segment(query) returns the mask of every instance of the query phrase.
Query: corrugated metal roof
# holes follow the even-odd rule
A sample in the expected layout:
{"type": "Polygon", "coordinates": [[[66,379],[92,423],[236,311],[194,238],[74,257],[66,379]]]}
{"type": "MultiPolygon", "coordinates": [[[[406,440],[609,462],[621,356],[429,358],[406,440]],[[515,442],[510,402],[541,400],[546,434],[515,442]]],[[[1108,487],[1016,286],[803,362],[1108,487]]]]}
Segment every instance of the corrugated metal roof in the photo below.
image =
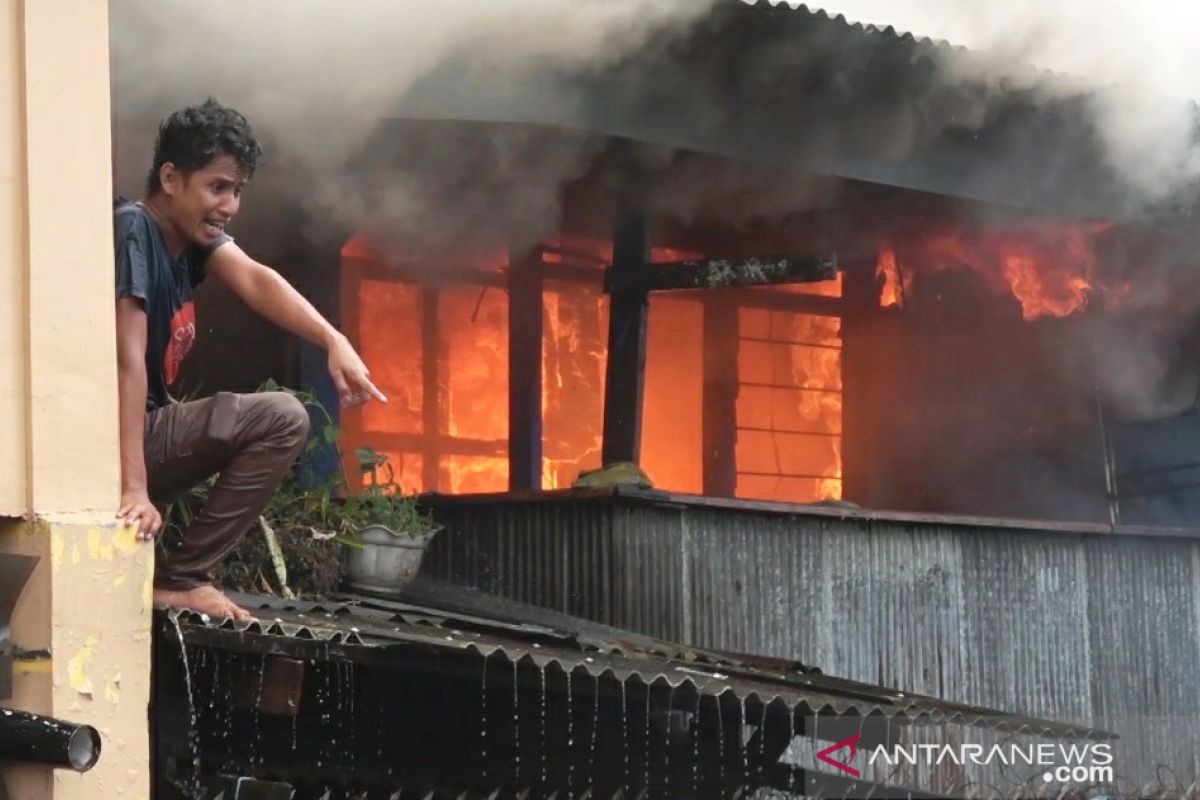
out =
{"type": "Polygon", "coordinates": [[[446,655],[502,656],[513,664],[528,661],[543,669],[553,663],[565,671],[610,676],[624,683],[636,677],[645,685],[664,683],[676,688],[687,683],[701,694],[711,696],[730,694],[742,701],[755,700],[766,705],[782,702],[795,713],[881,718],[898,723],[955,724],[1049,737],[1100,739],[1114,738],[1106,732],[937,699],[828,676],[795,662],[689,648],[448,585],[422,581],[410,588],[403,602],[362,597],[334,602],[299,602],[261,596],[238,595],[235,599],[257,616],[252,621],[210,620],[188,611],[170,611],[185,641],[191,644],[286,653],[290,645],[303,650],[305,644],[319,644],[328,659],[381,663],[409,648],[429,648],[446,655]]]}
{"type": "Polygon", "coordinates": [[[1188,694],[1197,682],[1197,648],[1200,643],[1200,542],[1196,531],[881,513],[650,493],[577,497],[562,493],[541,498],[436,498],[437,514],[447,529],[427,557],[428,574],[700,647],[796,658],[855,680],[1114,730],[1121,736],[1114,762],[1123,787],[1141,787],[1168,773],[1189,786],[1200,772],[1200,705],[1188,694]]]}
{"type": "Polygon", "coordinates": [[[758,0],[748,3],[743,0],[736,0],[752,7],[757,7],[793,11],[799,14],[806,15],[818,21],[838,23],[849,29],[866,36],[877,36],[897,39],[927,47],[965,52],[966,48],[951,43],[945,40],[918,35],[911,32],[899,30],[891,25],[882,26],[871,23],[865,23],[851,20],[842,13],[831,14],[825,9],[802,3],[793,5],[785,0],[758,0]]]}
{"type": "Polygon", "coordinates": [[[726,0],[669,37],[651,37],[644,46],[599,70],[535,70],[518,82],[487,72],[441,67],[409,90],[367,149],[371,163],[387,164],[406,145],[406,121],[429,119],[532,124],[634,139],[747,163],[784,164],[799,171],[1067,215],[1106,218],[1132,212],[1129,191],[1107,163],[1085,92],[1034,92],[1023,79],[1007,84],[962,77],[983,74],[974,54],[961,47],[887,27],[859,24],[819,9],[726,0]]]}

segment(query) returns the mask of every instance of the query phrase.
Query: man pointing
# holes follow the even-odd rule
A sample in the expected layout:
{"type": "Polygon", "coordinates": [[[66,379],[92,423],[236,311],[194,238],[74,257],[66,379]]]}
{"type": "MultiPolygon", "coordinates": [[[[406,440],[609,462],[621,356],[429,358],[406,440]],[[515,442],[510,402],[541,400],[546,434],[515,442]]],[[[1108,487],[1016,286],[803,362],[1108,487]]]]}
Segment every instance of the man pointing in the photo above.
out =
{"type": "Polygon", "coordinates": [[[250,258],[224,231],[239,211],[242,192],[260,162],[262,152],[244,116],[211,100],[173,113],[160,126],[144,201],[117,201],[114,212],[121,473],[121,499],[117,517],[138,530],[139,538],[151,539],[163,528],[159,505],[219,472],[206,504],[184,532],[165,543],[155,572],[154,601],[218,616],[249,617],[213,584],[213,570],[231,551],[257,517],[307,440],[308,418],[303,405],[288,393],[228,394],[179,404],[168,393],[196,336],[192,296],[196,286],[209,275],[226,284],[250,308],[286,330],[326,349],[329,371],[344,406],[387,398],[370,382],[368,370],[347,339],[274,270],[250,258]]]}

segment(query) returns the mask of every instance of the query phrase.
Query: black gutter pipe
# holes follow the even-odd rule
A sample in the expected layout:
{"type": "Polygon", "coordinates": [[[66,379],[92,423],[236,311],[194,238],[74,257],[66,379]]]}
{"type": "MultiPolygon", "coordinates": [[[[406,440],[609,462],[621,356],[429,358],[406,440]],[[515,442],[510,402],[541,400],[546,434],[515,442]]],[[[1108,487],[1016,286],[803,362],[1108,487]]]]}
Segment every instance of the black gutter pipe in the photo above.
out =
{"type": "Polygon", "coordinates": [[[0,708],[0,759],[16,762],[44,764],[56,767],[69,768],[81,773],[90,770],[98,761],[101,751],[101,739],[97,729],[88,725],[81,725],[17,710],[0,708]]]}

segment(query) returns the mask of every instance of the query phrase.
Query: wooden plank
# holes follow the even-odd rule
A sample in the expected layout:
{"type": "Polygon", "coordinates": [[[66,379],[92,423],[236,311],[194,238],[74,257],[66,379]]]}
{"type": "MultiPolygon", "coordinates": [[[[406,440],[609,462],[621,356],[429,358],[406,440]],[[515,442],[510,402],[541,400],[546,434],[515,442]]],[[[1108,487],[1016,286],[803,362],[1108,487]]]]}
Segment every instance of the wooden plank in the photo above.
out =
{"type": "Polygon", "coordinates": [[[704,495],[733,497],[736,489],[736,404],[738,389],[738,358],[739,310],[736,304],[711,297],[704,305],[703,330],[702,462],[704,495]]]}
{"type": "Polygon", "coordinates": [[[614,235],[614,259],[607,277],[619,288],[611,297],[608,354],[606,373],[602,459],[605,465],[621,462],[639,462],[640,453],[641,418],[644,383],[648,297],[647,290],[628,276],[644,272],[647,249],[646,219],[639,213],[628,213],[621,220],[614,235]]]}
{"type": "Polygon", "coordinates": [[[541,399],[542,395],[543,285],[539,267],[541,259],[534,254],[511,254],[509,272],[509,485],[511,491],[541,489],[542,435],[541,399]]]}
{"type": "MultiPolygon", "coordinates": [[[[427,442],[432,442],[435,436],[440,433],[442,394],[439,389],[439,371],[442,359],[438,314],[438,295],[435,289],[424,288],[421,293],[423,401],[422,399],[423,431],[427,442]]],[[[427,445],[421,449],[422,461],[422,478],[424,491],[439,491],[439,472],[438,453],[427,445]]]]}
{"type": "Polygon", "coordinates": [[[877,376],[872,374],[876,360],[873,356],[876,349],[875,338],[886,334],[880,325],[879,292],[875,274],[875,260],[869,256],[848,263],[844,272],[844,313],[842,327],[842,356],[843,402],[842,417],[843,499],[869,506],[874,498],[876,481],[882,479],[874,465],[880,461],[879,446],[887,441],[889,403],[883,402],[873,388],[877,383],[877,376]]]}
{"type": "Polygon", "coordinates": [[[612,294],[637,290],[650,291],[723,288],[817,282],[837,278],[836,257],[805,257],[780,256],[655,263],[635,272],[611,270],[605,289],[612,294]]]}

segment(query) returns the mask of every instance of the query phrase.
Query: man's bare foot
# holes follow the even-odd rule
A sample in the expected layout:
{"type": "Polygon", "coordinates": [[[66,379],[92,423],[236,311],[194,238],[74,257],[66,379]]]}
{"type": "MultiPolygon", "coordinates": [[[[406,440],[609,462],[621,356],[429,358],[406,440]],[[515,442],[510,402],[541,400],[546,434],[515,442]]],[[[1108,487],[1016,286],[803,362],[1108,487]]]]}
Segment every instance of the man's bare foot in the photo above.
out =
{"type": "Polygon", "coordinates": [[[207,584],[184,590],[174,590],[155,588],[153,594],[153,603],[187,609],[208,615],[215,618],[224,618],[229,617],[239,620],[251,619],[252,615],[246,610],[235,604],[223,593],[213,585],[207,584]]]}

